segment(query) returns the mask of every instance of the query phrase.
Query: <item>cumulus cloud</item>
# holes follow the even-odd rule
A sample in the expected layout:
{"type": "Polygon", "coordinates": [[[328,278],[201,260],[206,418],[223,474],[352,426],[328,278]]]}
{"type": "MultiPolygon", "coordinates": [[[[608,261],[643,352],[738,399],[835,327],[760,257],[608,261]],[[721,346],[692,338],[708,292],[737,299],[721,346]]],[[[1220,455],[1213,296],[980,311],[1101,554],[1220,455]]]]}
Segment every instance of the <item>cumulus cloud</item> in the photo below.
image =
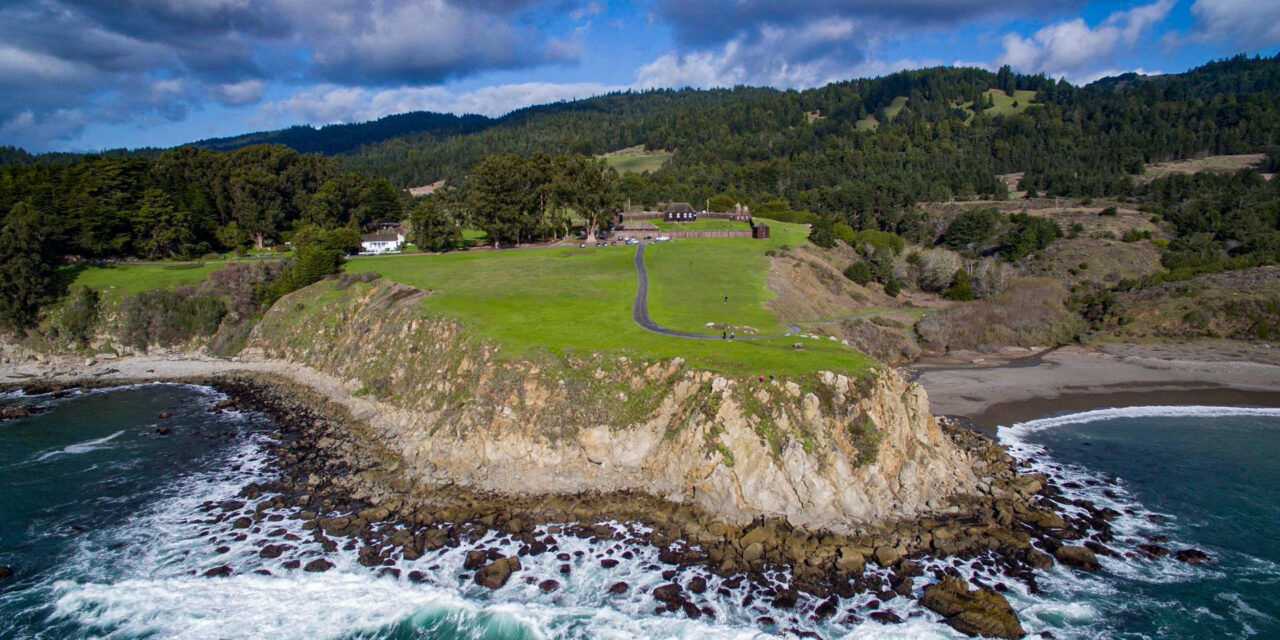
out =
{"type": "Polygon", "coordinates": [[[826,19],[849,19],[902,29],[946,27],[986,17],[1023,15],[1057,10],[1081,4],[1078,0],[1041,0],[1035,3],[1021,3],[1004,0],[811,0],[804,2],[789,0],[706,0],[695,2],[684,0],[658,0],[655,16],[675,25],[680,41],[716,44],[735,39],[764,25],[787,27],[800,25],[826,19]]]}
{"type": "MultiPolygon", "coordinates": [[[[9,143],[23,125],[46,136],[74,135],[82,125],[55,128],[42,125],[78,112],[93,121],[184,117],[188,109],[209,99],[231,107],[259,102],[269,80],[292,84],[329,83],[371,87],[440,82],[492,69],[514,69],[575,60],[582,50],[580,34],[558,38],[524,15],[548,0],[178,0],[35,0],[0,4],[0,121],[9,143]]],[[[579,9],[589,16],[600,7],[586,4],[579,9]]]]}
{"type": "Polygon", "coordinates": [[[1197,21],[1191,37],[1198,40],[1212,40],[1232,42],[1249,49],[1280,45],[1280,3],[1270,0],[1197,0],[1190,9],[1197,21]]]}
{"type": "Polygon", "coordinates": [[[1031,73],[1043,73],[1052,77],[1065,77],[1074,82],[1088,82],[1110,72],[1102,70],[1120,55],[1133,52],[1141,37],[1166,18],[1175,0],[1159,0],[1153,3],[1113,13],[1095,27],[1090,27],[1080,18],[1054,23],[1037,30],[1032,36],[1025,38],[1012,32],[1003,38],[1003,53],[997,58],[997,64],[1007,64],[1017,71],[1031,73]]]}

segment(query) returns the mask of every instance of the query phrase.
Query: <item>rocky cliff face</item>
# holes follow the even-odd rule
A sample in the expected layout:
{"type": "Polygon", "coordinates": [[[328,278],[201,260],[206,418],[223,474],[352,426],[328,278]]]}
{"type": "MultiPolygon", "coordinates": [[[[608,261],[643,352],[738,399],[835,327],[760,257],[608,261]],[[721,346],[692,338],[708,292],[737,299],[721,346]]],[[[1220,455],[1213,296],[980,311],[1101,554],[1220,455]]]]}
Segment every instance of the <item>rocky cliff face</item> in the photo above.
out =
{"type": "Polygon", "coordinates": [[[680,361],[654,361],[590,354],[509,358],[453,320],[425,315],[417,302],[426,293],[393,283],[356,284],[340,292],[325,281],[279,301],[250,336],[249,350],[300,363],[348,381],[351,392],[376,397],[378,410],[363,416],[386,447],[402,456],[402,473],[415,484],[453,483],[481,491],[505,493],[561,493],[637,491],[679,502],[694,503],[739,525],[760,515],[783,516],[797,526],[850,532],[865,524],[944,509],[947,495],[972,492],[977,484],[968,459],[940,430],[922,389],[885,370],[858,380],[831,372],[766,383],[689,369],[680,361]]]}

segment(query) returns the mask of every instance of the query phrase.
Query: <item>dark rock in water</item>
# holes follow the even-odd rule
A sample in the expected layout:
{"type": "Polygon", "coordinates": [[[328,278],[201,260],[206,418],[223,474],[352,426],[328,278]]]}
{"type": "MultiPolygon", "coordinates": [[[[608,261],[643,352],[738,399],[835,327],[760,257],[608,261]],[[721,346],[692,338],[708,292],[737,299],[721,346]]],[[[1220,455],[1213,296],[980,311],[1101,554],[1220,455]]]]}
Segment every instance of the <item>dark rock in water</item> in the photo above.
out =
{"type": "Polygon", "coordinates": [[[156,428],[156,433],[161,436],[168,435],[173,431],[168,427],[162,427],[164,426],[156,428]]]}
{"type": "Polygon", "coordinates": [[[377,547],[369,545],[365,545],[360,548],[358,556],[358,561],[362,566],[371,567],[381,564],[381,558],[377,547]]]}
{"type": "Polygon", "coordinates": [[[379,571],[379,575],[389,575],[396,578],[399,578],[401,574],[401,570],[397,568],[393,567],[384,567],[379,571]]]}
{"type": "Polygon", "coordinates": [[[1146,543],[1137,545],[1137,549],[1144,555],[1151,558],[1162,558],[1169,555],[1170,551],[1166,548],[1156,544],[1149,544],[1146,543]]]}
{"type": "Polygon", "coordinates": [[[204,575],[207,577],[225,577],[232,574],[232,568],[226,565],[220,566],[207,570],[204,575]]]}
{"type": "Polygon", "coordinates": [[[323,572],[327,571],[335,566],[333,563],[323,558],[317,558],[307,563],[303,569],[308,572],[323,572]]]}
{"type": "Polygon", "coordinates": [[[563,575],[569,575],[571,572],[571,566],[568,564],[562,564],[559,568],[559,572],[563,575]]]}
{"type": "Polygon", "coordinates": [[[1057,560],[1069,566],[1090,571],[1095,571],[1099,569],[1100,565],[1094,552],[1088,548],[1075,546],[1064,545],[1060,547],[1055,551],[1054,555],[1057,560]]]}
{"type": "Polygon", "coordinates": [[[250,527],[253,523],[252,519],[247,516],[243,516],[235,519],[232,523],[232,527],[236,529],[242,529],[250,527]]]}
{"type": "Polygon", "coordinates": [[[0,566],[0,580],[3,580],[11,578],[14,576],[14,570],[9,566],[0,566]]]}
{"type": "Polygon", "coordinates": [[[1024,560],[1027,565],[1039,569],[1048,569],[1053,567],[1054,563],[1053,558],[1049,555],[1040,551],[1034,550],[1028,551],[1024,560]]]}
{"type": "Polygon", "coordinates": [[[173,415],[169,412],[162,412],[158,414],[158,418],[161,419],[167,419],[171,417],[173,415]]]}
{"type": "Polygon", "coordinates": [[[215,549],[215,552],[219,554],[223,554],[230,551],[230,546],[220,546],[215,549]]]}
{"type": "Polygon", "coordinates": [[[1178,551],[1174,556],[1177,561],[1192,564],[1206,564],[1212,561],[1210,557],[1204,552],[1200,550],[1192,548],[1178,551]]]}
{"type": "Polygon", "coordinates": [[[296,560],[290,560],[283,563],[282,566],[287,569],[298,569],[301,565],[301,561],[294,559],[296,560]]]}
{"type": "Polygon", "coordinates": [[[601,560],[600,564],[602,568],[612,568],[618,565],[619,561],[615,559],[609,558],[601,560]]]}
{"type": "Polygon", "coordinates": [[[617,595],[625,593],[629,590],[629,585],[625,582],[618,582],[609,587],[608,592],[610,594],[617,595]]]}
{"type": "Polygon", "coordinates": [[[521,569],[520,561],[515,557],[504,557],[493,561],[477,570],[474,578],[476,583],[491,589],[499,589],[507,583],[512,573],[521,569]]]}
{"type": "Polygon", "coordinates": [[[702,611],[695,605],[691,602],[685,601],[682,604],[682,608],[686,616],[692,619],[699,619],[702,615],[702,611]]]}
{"type": "Polygon", "coordinates": [[[287,545],[267,545],[260,550],[259,555],[260,557],[265,559],[278,558],[286,551],[293,548],[287,545]]]}
{"type": "Polygon", "coordinates": [[[553,579],[548,579],[539,583],[539,589],[543,592],[551,592],[560,588],[560,583],[553,579]]]}
{"type": "Polygon", "coordinates": [[[816,607],[814,611],[814,617],[820,620],[828,618],[836,614],[838,601],[836,597],[832,596],[825,600],[816,607]]]}
{"type": "Polygon", "coordinates": [[[882,624],[899,624],[903,622],[902,618],[896,614],[890,611],[876,611],[868,615],[868,617],[882,624]]]}
{"type": "Polygon", "coordinates": [[[793,608],[796,604],[798,600],[798,592],[794,590],[788,589],[779,592],[775,597],[772,603],[775,608],[789,609],[793,608]]]}
{"type": "Polygon", "coordinates": [[[44,407],[28,405],[0,405],[0,422],[28,417],[45,411],[44,407]]]}
{"type": "Polygon", "coordinates": [[[658,601],[670,604],[680,602],[684,600],[682,589],[678,584],[673,583],[669,583],[655,588],[652,593],[653,597],[658,601]]]}
{"type": "Polygon", "coordinates": [[[757,624],[764,626],[772,626],[776,625],[776,621],[772,617],[766,616],[762,616],[756,619],[757,624]]]}
{"type": "Polygon", "coordinates": [[[422,583],[429,582],[429,579],[427,575],[421,571],[416,570],[409,573],[408,576],[409,580],[415,583],[422,583]]]}
{"type": "Polygon", "coordinates": [[[1095,553],[1095,554],[1110,557],[1118,557],[1119,553],[1100,543],[1092,541],[1086,541],[1084,546],[1095,553]]]}
{"type": "Polygon", "coordinates": [[[487,553],[482,550],[473,550],[468,552],[464,560],[463,568],[466,570],[474,570],[484,565],[487,560],[487,553]]]}
{"type": "Polygon", "coordinates": [[[692,593],[699,594],[705,593],[707,586],[707,580],[699,575],[691,580],[688,585],[688,588],[692,593]]]}
{"type": "Polygon", "coordinates": [[[939,582],[926,587],[920,601],[921,605],[943,616],[946,624],[965,634],[1014,639],[1023,637],[1025,633],[1015,613],[1004,596],[991,589],[979,589],[971,592],[964,580],[953,576],[945,576],[939,582]]]}

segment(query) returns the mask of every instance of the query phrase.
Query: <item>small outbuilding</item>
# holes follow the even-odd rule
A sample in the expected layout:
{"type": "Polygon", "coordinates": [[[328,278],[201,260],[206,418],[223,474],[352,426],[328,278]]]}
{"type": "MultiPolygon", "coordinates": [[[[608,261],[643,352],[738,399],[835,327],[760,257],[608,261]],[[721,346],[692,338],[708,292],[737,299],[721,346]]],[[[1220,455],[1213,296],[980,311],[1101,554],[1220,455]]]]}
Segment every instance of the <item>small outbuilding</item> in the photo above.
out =
{"type": "Polygon", "coordinates": [[[691,222],[697,220],[698,212],[688,203],[678,202],[669,204],[664,211],[664,220],[668,222],[691,222]]]}
{"type": "Polygon", "coordinates": [[[770,231],[768,225],[764,223],[751,221],[752,238],[757,239],[768,239],[770,231]]]}

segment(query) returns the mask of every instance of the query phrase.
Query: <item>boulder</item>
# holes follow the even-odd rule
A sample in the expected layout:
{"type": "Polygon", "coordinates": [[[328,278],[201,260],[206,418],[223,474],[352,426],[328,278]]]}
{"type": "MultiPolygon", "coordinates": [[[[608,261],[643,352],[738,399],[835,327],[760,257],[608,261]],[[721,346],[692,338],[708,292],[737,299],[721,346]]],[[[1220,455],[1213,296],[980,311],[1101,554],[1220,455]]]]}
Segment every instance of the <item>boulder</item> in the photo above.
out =
{"type": "Polygon", "coordinates": [[[655,600],[669,604],[683,602],[684,598],[680,585],[673,583],[668,583],[655,588],[652,593],[655,600]]]}
{"type": "Polygon", "coordinates": [[[7,566],[0,565],[0,580],[3,580],[11,578],[14,576],[14,571],[11,567],[7,566]]]}
{"type": "Polygon", "coordinates": [[[991,589],[981,589],[970,591],[964,580],[953,576],[944,576],[939,582],[926,587],[919,603],[943,617],[946,624],[967,635],[1015,639],[1023,637],[1025,633],[1015,613],[1004,596],[991,589]]]}
{"type": "Polygon", "coordinates": [[[1099,569],[1100,565],[1093,551],[1085,547],[1077,546],[1063,545],[1054,552],[1055,559],[1069,566],[1090,571],[1095,571],[1099,569]]]}
{"type": "Polygon", "coordinates": [[[707,583],[706,579],[700,576],[698,576],[690,580],[688,587],[691,592],[695,594],[701,594],[705,592],[707,588],[707,583]]]}
{"type": "Polygon", "coordinates": [[[751,563],[760,559],[763,554],[763,545],[759,542],[753,542],[745,547],[742,554],[742,557],[745,562],[751,563]]]}
{"type": "Polygon", "coordinates": [[[548,579],[539,583],[539,588],[543,593],[555,591],[560,588],[560,583],[553,579],[548,579]]]}
{"type": "Polygon", "coordinates": [[[226,565],[220,566],[207,570],[204,575],[207,577],[225,577],[232,574],[232,568],[226,565]]]}
{"type": "Polygon", "coordinates": [[[463,568],[468,571],[477,569],[484,565],[487,560],[487,553],[483,550],[472,550],[467,553],[463,564],[463,568]]]}
{"type": "Polygon", "coordinates": [[[485,587],[496,590],[505,585],[514,571],[518,571],[521,567],[518,558],[512,557],[504,557],[496,560],[480,568],[476,573],[474,578],[475,582],[485,587]]]}
{"type": "Polygon", "coordinates": [[[843,573],[855,575],[861,575],[865,567],[865,558],[857,551],[853,547],[845,546],[840,549],[838,558],[836,561],[836,568],[843,573]]]}
{"type": "Polygon", "coordinates": [[[333,563],[323,558],[318,558],[307,563],[303,568],[304,571],[311,572],[323,572],[327,571],[335,566],[333,563]]]}
{"type": "Polygon", "coordinates": [[[1210,557],[1204,552],[1200,550],[1192,548],[1178,551],[1174,556],[1177,561],[1192,564],[1206,564],[1212,561],[1210,557]]]}
{"type": "Polygon", "coordinates": [[[608,594],[616,595],[623,594],[629,590],[629,585],[625,582],[618,582],[610,586],[608,590],[608,594]]]}

